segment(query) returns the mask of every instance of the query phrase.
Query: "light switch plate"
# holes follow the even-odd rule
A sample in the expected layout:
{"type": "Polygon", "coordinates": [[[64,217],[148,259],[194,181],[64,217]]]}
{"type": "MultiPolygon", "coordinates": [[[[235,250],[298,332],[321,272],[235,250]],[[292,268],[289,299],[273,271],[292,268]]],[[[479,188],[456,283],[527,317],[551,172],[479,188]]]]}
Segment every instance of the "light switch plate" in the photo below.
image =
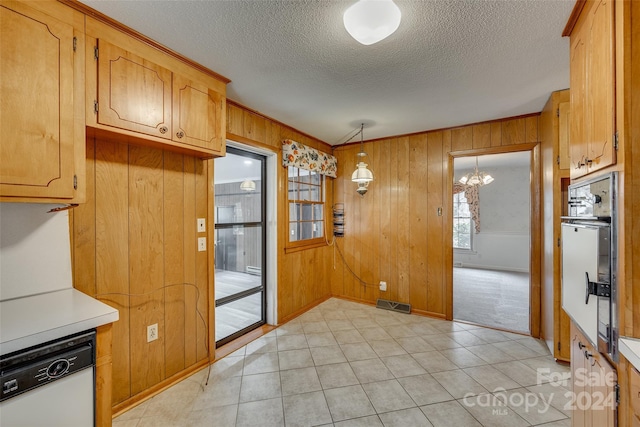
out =
{"type": "Polygon", "coordinates": [[[206,230],[206,222],[205,218],[198,218],[197,221],[197,232],[205,232],[206,230]]]}
{"type": "Polygon", "coordinates": [[[206,251],[206,237],[199,237],[198,240],[198,251],[206,251]]]}

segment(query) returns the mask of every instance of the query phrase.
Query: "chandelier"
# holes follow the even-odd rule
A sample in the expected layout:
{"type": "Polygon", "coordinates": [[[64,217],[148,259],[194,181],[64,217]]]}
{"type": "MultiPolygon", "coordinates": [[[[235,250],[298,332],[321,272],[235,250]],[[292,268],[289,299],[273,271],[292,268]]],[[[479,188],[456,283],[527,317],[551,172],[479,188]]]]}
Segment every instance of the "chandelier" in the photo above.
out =
{"type": "Polygon", "coordinates": [[[459,179],[459,183],[470,186],[481,186],[492,183],[494,179],[490,174],[483,172],[479,172],[478,165],[478,158],[476,155],[476,163],[475,170],[463,176],[459,179]]]}

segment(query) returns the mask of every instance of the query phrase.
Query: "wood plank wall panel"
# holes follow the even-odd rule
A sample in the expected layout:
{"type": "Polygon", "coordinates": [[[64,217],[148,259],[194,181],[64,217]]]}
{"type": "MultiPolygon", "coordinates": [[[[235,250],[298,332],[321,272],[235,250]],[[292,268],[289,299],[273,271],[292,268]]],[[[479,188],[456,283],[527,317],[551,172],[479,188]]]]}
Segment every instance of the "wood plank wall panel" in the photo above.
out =
{"type": "MultiPolygon", "coordinates": [[[[199,292],[196,286],[196,253],[193,248],[197,247],[197,238],[196,234],[197,226],[194,221],[185,221],[183,225],[184,233],[184,248],[190,250],[185,250],[183,254],[184,277],[185,287],[185,328],[183,336],[184,344],[185,366],[190,366],[196,363],[198,359],[196,350],[197,340],[197,325],[201,320],[197,310],[197,303],[199,299],[199,292]]],[[[184,203],[183,208],[184,214],[184,218],[196,218],[196,201],[199,197],[196,193],[196,179],[195,174],[197,159],[186,157],[184,160],[184,176],[183,180],[184,188],[184,203]]]]}
{"type": "MultiPolygon", "coordinates": [[[[94,218],[96,241],[95,240],[94,256],[96,264],[95,279],[97,284],[96,290],[98,298],[119,310],[119,321],[113,324],[112,334],[119,339],[112,339],[113,357],[113,385],[112,394],[114,402],[121,401],[129,397],[131,393],[130,329],[129,331],[130,315],[128,308],[130,304],[129,289],[129,262],[128,245],[123,243],[128,241],[128,147],[121,143],[96,141],[91,147],[87,146],[87,156],[94,154],[95,161],[87,161],[87,171],[93,168],[95,188],[88,187],[87,196],[90,192],[96,209],[86,217],[88,221],[94,218]]],[[[82,259],[77,264],[82,264],[86,261],[82,259]]],[[[88,258],[86,262],[92,262],[88,258]]]]}
{"type": "Polygon", "coordinates": [[[502,123],[502,145],[510,145],[518,143],[527,142],[526,137],[526,120],[522,118],[506,121],[502,123]]]}
{"type": "Polygon", "coordinates": [[[458,151],[469,150],[473,148],[473,126],[466,126],[464,127],[456,128],[451,130],[452,136],[452,151],[458,151]]]}
{"type": "MultiPolygon", "coordinates": [[[[208,297],[209,295],[208,272],[209,254],[205,251],[198,251],[195,243],[189,248],[195,253],[196,263],[196,271],[197,301],[196,305],[198,316],[196,320],[196,356],[198,361],[209,357],[209,345],[208,338],[214,334],[208,333],[209,325],[208,321],[209,317],[208,297]]],[[[207,168],[209,162],[197,161],[194,164],[196,205],[195,206],[196,218],[207,218],[209,223],[212,219],[208,217],[209,207],[208,203],[214,199],[203,197],[212,192],[213,182],[213,176],[209,176],[207,168]]],[[[209,235],[207,242],[208,248],[212,251],[213,235],[209,235]]],[[[191,223],[197,222],[190,218],[191,223]]]]}
{"type": "Polygon", "coordinates": [[[131,303],[132,309],[130,323],[131,333],[130,337],[131,345],[130,350],[132,367],[131,378],[132,394],[136,394],[160,382],[164,377],[164,347],[166,336],[164,329],[164,306],[163,243],[162,233],[164,222],[162,183],[163,159],[161,151],[145,147],[131,146],[129,152],[129,255],[131,303]],[[158,324],[158,339],[148,343],[146,334],[147,325],[158,324]]]}
{"type": "Polygon", "coordinates": [[[205,161],[184,155],[118,142],[89,138],[87,142],[87,202],[74,210],[72,217],[74,265],[74,286],[119,310],[120,318],[113,326],[113,405],[119,404],[203,360],[207,356],[208,302],[209,284],[207,252],[198,253],[196,246],[196,217],[206,217],[208,210],[210,172],[205,161]],[[146,326],[158,322],[159,340],[146,343],[146,326]]]}
{"type": "MultiPolygon", "coordinates": [[[[453,194],[453,181],[448,179],[448,172],[453,162],[451,158],[444,154],[452,152],[451,130],[443,130],[442,181],[443,213],[442,223],[443,249],[443,267],[441,273],[444,275],[442,284],[444,291],[443,295],[445,302],[444,314],[446,318],[452,318],[453,314],[453,275],[445,273],[453,270],[453,251],[446,242],[452,242],[453,238],[453,228],[444,225],[453,224],[453,213],[452,211],[453,201],[444,201],[444,194],[453,194]]],[[[493,134],[492,136],[492,144],[493,142],[493,134]]]]}
{"type": "MultiPolygon", "coordinates": [[[[379,230],[379,206],[380,193],[376,191],[367,192],[368,197],[360,197],[360,208],[361,226],[365,229],[374,229],[379,230]]],[[[364,283],[361,287],[361,299],[372,302],[376,300],[379,290],[379,280],[375,282],[375,278],[379,277],[379,263],[361,263],[361,269],[360,276],[364,283]]],[[[376,259],[380,260],[380,255],[379,251],[381,236],[367,233],[361,233],[360,254],[361,259],[376,259]]],[[[379,160],[376,155],[378,150],[374,148],[372,143],[366,143],[364,146],[364,151],[373,155],[364,159],[372,170],[378,170],[377,165],[379,160]]],[[[381,187],[371,183],[370,186],[371,190],[381,187]]]]}
{"type": "Polygon", "coordinates": [[[427,134],[412,135],[409,140],[410,148],[409,168],[410,174],[410,191],[413,196],[409,200],[409,212],[410,216],[409,223],[409,273],[411,278],[410,287],[410,297],[414,309],[427,310],[427,261],[426,257],[427,243],[427,196],[427,134]]]}
{"type": "MultiPolygon", "coordinates": [[[[344,288],[345,279],[343,275],[349,274],[346,270],[342,258],[338,252],[337,245],[342,247],[343,239],[342,237],[335,237],[335,244],[330,250],[331,263],[330,288],[331,294],[336,295],[345,295],[344,288]]],[[[342,196],[345,190],[345,180],[335,179],[330,180],[332,188],[333,194],[340,195],[340,200],[343,200],[342,196]]],[[[337,176],[345,176],[348,170],[346,166],[346,162],[338,162],[337,167],[337,176]]],[[[345,219],[345,227],[347,226],[349,219],[347,216],[345,219]]]]}
{"type": "Polygon", "coordinates": [[[423,313],[443,317],[452,316],[451,285],[447,271],[452,269],[452,231],[445,226],[451,221],[452,202],[445,200],[445,194],[450,194],[452,185],[449,181],[449,153],[470,150],[494,150],[498,147],[537,141],[538,115],[528,116],[368,142],[365,150],[371,155],[366,161],[371,164],[375,179],[364,199],[357,195],[350,177],[360,146],[355,144],[335,148],[334,153],[338,159],[339,171],[334,201],[345,204],[346,227],[345,237],[338,240],[349,267],[369,283],[377,284],[381,280],[387,281],[387,292],[364,290],[346,267],[336,262],[338,269],[331,274],[331,290],[333,294],[372,303],[378,298],[410,303],[413,309],[423,313]],[[442,216],[438,216],[438,207],[442,207],[442,216]]]}
{"type": "MultiPolygon", "coordinates": [[[[398,192],[397,205],[397,212],[392,212],[392,217],[396,217],[398,228],[397,234],[398,238],[396,256],[398,268],[397,271],[398,295],[399,301],[408,301],[410,293],[410,276],[409,271],[410,261],[405,249],[409,247],[410,239],[410,228],[406,226],[409,222],[410,216],[410,172],[409,163],[411,154],[408,137],[402,137],[397,140],[398,149],[397,178],[398,192]]],[[[394,170],[394,165],[390,164],[390,169],[394,170]]]]}
{"type": "Polygon", "coordinates": [[[473,135],[473,139],[472,148],[474,149],[487,148],[491,147],[491,124],[489,123],[474,125],[472,129],[473,135]]]}
{"type": "MultiPolygon", "coordinates": [[[[443,210],[443,195],[442,191],[443,177],[443,132],[434,132],[427,134],[427,201],[426,213],[427,223],[426,237],[427,241],[427,252],[426,256],[427,264],[427,311],[435,313],[443,313],[445,305],[444,296],[442,267],[444,260],[444,248],[442,215],[438,215],[438,208],[443,210]]],[[[474,143],[476,130],[474,127],[474,143]]]]}
{"type": "MultiPolygon", "coordinates": [[[[184,209],[166,209],[164,217],[164,257],[171,263],[165,263],[164,274],[164,282],[167,287],[164,289],[165,307],[164,313],[165,337],[164,355],[166,363],[166,376],[170,376],[181,371],[185,368],[185,346],[183,334],[185,329],[185,297],[184,276],[184,209]]],[[[163,190],[164,203],[168,206],[184,207],[184,156],[170,153],[166,153],[164,159],[163,190]]]]}
{"type": "MultiPolygon", "coordinates": [[[[490,123],[491,129],[491,147],[498,147],[502,145],[502,122],[497,121],[499,122],[494,122],[490,123]]],[[[453,149],[450,151],[454,151],[453,149]]]]}
{"type": "MultiPolygon", "coordinates": [[[[376,168],[376,177],[382,184],[376,194],[377,203],[379,207],[379,227],[380,231],[379,256],[380,261],[379,266],[379,277],[384,278],[391,277],[391,255],[392,225],[390,197],[391,195],[391,170],[389,161],[391,144],[389,140],[385,140],[377,144],[373,144],[374,148],[374,156],[376,168]]],[[[379,296],[380,291],[376,290],[379,296]]],[[[374,276],[372,280],[377,279],[374,276]]]]}
{"type": "Polygon", "coordinates": [[[538,130],[538,120],[539,116],[532,116],[525,119],[525,128],[526,142],[530,143],[534,143],[539,141],[538,130]]]}

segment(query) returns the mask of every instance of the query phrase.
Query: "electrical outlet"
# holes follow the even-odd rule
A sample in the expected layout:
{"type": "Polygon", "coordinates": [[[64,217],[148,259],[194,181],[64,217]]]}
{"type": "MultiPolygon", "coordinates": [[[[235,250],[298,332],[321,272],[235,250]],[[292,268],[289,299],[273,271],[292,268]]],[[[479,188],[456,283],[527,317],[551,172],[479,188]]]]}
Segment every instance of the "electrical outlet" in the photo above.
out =
{"type": "Polygon", "coordinates": [[[198,240],[198,251],[206,251],[206,237],[199,237],[198,240]]]}
{"type": "Polygon", "coordinates": [[[206,232],[206,222],[205,218],[198,218],[197,221],[197,232],[206,232]]]}
{"type": "Polygon", "coordinates": [[[147,328],[147,342],[151,342],[157,340],[158,338],[158,323],[150,325],[147,328]]]}
{"type": "Polygon", "coordinates": [[[380,291],[386,291],[387,289],[387,283],[384,281],[380,281],[379,286],[380,291]]]}

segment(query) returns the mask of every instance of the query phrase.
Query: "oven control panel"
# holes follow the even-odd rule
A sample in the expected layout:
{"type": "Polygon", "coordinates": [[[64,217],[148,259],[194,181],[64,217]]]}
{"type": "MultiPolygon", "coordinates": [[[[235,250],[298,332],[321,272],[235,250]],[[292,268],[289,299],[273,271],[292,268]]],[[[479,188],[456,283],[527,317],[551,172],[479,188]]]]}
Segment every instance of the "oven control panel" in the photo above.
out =
{"type": "Polygon", "coordinates": [[[603,178],[581,184],[570,185],[569,190],[569,199],[568,203],[569,217],[580,218],[607,218],[611,217],[612,198],[611,183],[610,175],[603,178]]]}
{"type": "Polygon", "coordinates": [[[87,339],[77,338],[60,343],[56,343],[28,350],[19,354],[10,355],[0,360],[0,384],[2,384],[2,391],[0,395],[0,402],[35,388],[57,380],[84,369],[93,367],[95,362],[95,347],[94,332],[87,339]]]}

